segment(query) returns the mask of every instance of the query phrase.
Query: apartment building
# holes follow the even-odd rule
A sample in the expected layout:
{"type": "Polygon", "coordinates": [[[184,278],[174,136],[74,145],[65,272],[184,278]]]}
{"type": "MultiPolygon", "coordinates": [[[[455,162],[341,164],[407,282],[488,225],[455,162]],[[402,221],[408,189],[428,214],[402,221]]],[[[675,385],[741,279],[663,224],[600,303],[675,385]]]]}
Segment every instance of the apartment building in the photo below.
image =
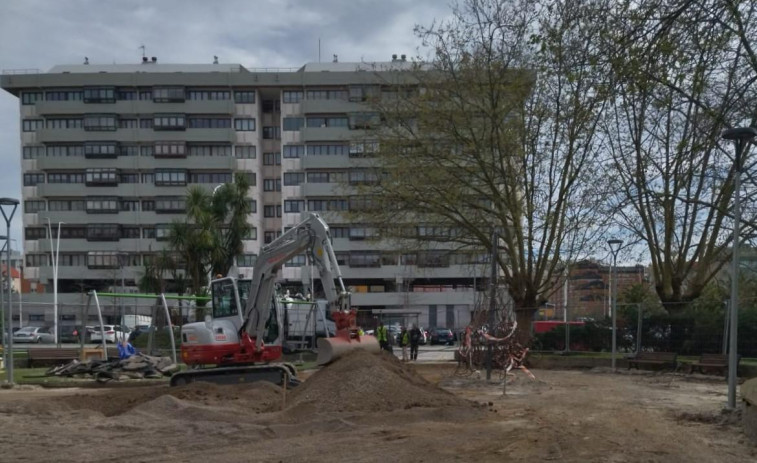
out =
{"type": "MultiPolygon", "coordinates": [[[[331,226],[337,257],[365,324],[377,317],[430,326],[463,327],[468,321],[476,299],[473,284],[486,276],[485,266],[471,262],[470,256],[401,254],[380,243],[365,239],[373,234],[370,225],[349,223],[344,214],[360,200],[345,193],[343,185],[369,181],[360,167],[365,167],[377,145],[369,129],[379,121],[365,100],[378,96],[410,64],[401,59],[383,63],[309,63],[298,69],[249,69],[237,64],[160,64],[146,58],[141,65],[57,65],[47,72],[6,72],[1,79],[2,88],[19,98],[23,186],[22,205],[26,260],[25,276],[51,292],[53,273],[49,257],[60,230],[58,285],[60,293],[74,293],[121,284],[133,287],[141,275],[144,264],[165,246],[170,222],[184,216],[186,187],[197,184],[210,190],[232,179],[233,172],[244,172],[250,180],[251,232],[238,263],[248,276],[261,247],[295,224],[306,210],[321,213],[331,226]]],[[[288,287],[307,286],[312,276],[304,256],[297,256],[282,269],[281,282],[288,287]]],[[[34,319],[52,323],[49,312],[34,319]]]]}

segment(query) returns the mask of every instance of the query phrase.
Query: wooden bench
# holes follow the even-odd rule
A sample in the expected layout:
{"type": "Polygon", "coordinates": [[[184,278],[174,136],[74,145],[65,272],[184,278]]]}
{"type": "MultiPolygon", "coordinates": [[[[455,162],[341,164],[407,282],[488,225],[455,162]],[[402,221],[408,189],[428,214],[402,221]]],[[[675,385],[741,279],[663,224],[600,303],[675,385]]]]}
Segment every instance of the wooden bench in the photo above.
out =
{"type": "Polygon", "coordinates": [[[671,352],[640,352],[634,357],[628,359],[628,369],[634,367],[638,370],[640,365],[647,365],[661,368],[667,366],[674,370],[677,368],[677,353],[671,352]]]}
{"type": "MultiPolygon", "coordinates": [[[[718,371],[726,377],[728,373],[728,355],[722,354],[702,354],[698,361],[692,363],[690,367],[690,373],[697,371],[703,374],[707,371],[718,371]]],[[[737,368],[740,361],[740,356],[737,356],[737,368]]]]}
{"type": "Polygon", "coordinates": [[[57,363],[62,363],[66,361],[71,361],[79,358],[79,348],[31,348],[27,350],[27,365],[30,369],[35,363],[49,364],[54,361],[57,363]]]}

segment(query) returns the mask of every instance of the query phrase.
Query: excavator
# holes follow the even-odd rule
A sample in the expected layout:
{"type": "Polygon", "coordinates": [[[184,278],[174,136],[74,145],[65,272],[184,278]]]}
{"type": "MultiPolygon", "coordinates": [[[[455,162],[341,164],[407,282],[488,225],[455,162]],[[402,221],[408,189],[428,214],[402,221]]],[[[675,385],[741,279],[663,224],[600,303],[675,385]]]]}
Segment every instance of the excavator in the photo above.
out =
{"type": "Polygon", "coordinates": [[[277,362],[282,356],[282,348],[285,338],[285,308],[275,290],[275,280],[279,269],[294,256],[305,252],[317,268],[327,303],[327,309],[336,326],[335,337],[318,339],[318,365],[324,365],[355,349],[362,349],[374,353],[380,352],[379,345],[373,336],[361,335],[356,323],[357,312],[350,307],[350,296],[345,287],[332,245],[328,224],[317,214],[308,212],[305,219],[263,248],[256,262],[251,280],[240,280],[234,274],[211,281],[211,294],[212,316],[207,315],[204,321],[186,324],[181,329],[181,356],[184,363],[189,366],[188,370],[174,374],[171,379],[172,387],[198,381],[228,384],[265,380],[278,384],[288,381],[296,384],[296,369],[291,363],[277,362]]]}

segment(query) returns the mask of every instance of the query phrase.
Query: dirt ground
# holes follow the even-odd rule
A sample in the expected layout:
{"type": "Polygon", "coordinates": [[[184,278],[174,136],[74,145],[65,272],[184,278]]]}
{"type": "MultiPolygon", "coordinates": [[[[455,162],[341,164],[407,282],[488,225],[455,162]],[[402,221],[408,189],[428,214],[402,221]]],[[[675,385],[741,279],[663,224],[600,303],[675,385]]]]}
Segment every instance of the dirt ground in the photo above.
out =
{"type": "Polygon", "coordinates": [[[393,357],[365,355],[348,356],[312,375],[298,388],[286,391],[267,383],[227,386],[197,383],[175,388],[163,386],[47,390],[24,386],[0,391],[0,460],[11,462],[80,462],[103,461],[155,462],[273,461],[302,462],[471,461],[655,462],[752,462],[757,460],[757,448],[745,440],[738,413],[722,414],[727,389],[721,378],[640,372],[534,370],[535,382],[519,372],[508,383],[504,397],[502,383],[490,384],[474,375],[456,377],[453,366],[433,364],[403,365],[393,357]]]}

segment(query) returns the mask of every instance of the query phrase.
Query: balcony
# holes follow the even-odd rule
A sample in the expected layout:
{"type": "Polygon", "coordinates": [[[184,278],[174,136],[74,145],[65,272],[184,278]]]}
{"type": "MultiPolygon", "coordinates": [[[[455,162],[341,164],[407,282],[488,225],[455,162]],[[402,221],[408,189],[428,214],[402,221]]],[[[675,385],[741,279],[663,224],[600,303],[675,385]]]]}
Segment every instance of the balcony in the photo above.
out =
{"type": "Polygon", "coordinates": [[[346,140],[350,140],[358,138],[365,138],[366,134],[366,131],[360,130],[351,130],[346,127],[303,127],[300,131],[302,141],[306,142],[346,140]]]}
{"type": "Polygon", "coordinates": [[[144,129],[120,129],[113,131],[86,131],[82,129],[50,129],[44,128],[37,131],[37,141],[43,143],[68,142],[101,141],[136,142],[173,141],[179,139],[189,142],[220,142],[231,143],[236,140],[236,132],[231,128],[215,129],[188,129],[179,131],[144,129]]]}
{"type": "Polygon", "coordinates": [[[331,99],[327,100],[323,99],[318,99],[316,100],[303,100],[300,102],[301,108],[301,113],[306,115],[313,113],[323,114],[326,113],[341,113],[341,114],[353,112],[367,111],[371,108],[363,104],[336,99],[331,99]]]}
{"type": "Polygon", "coordinates": [[[334,183],[306,183],[301,185],[302,196],[307,197],[335,196],[342,195],[340,191],[344,188],[342,185],[334,183]]]}
{"type": "Polygon", "coordinates": [[[156,103],[151,100],[122,100],[111,103],[85,103],[81,101],[40,101],[36,102],[37,115],[77,115],[87,113],[148,114],[170,112],[192,114],[235,114],[235,105],[232,100],[216,100],[188,101],[181,103],[156,103]]]}
{"type": "Polygon", "coordinates": [[[351,166],[351,161],[349,157],[345,155],[309,155],[301,158],[301,163],[302,169],[313,169],[336,168],[345,168],[351,166]]]}

